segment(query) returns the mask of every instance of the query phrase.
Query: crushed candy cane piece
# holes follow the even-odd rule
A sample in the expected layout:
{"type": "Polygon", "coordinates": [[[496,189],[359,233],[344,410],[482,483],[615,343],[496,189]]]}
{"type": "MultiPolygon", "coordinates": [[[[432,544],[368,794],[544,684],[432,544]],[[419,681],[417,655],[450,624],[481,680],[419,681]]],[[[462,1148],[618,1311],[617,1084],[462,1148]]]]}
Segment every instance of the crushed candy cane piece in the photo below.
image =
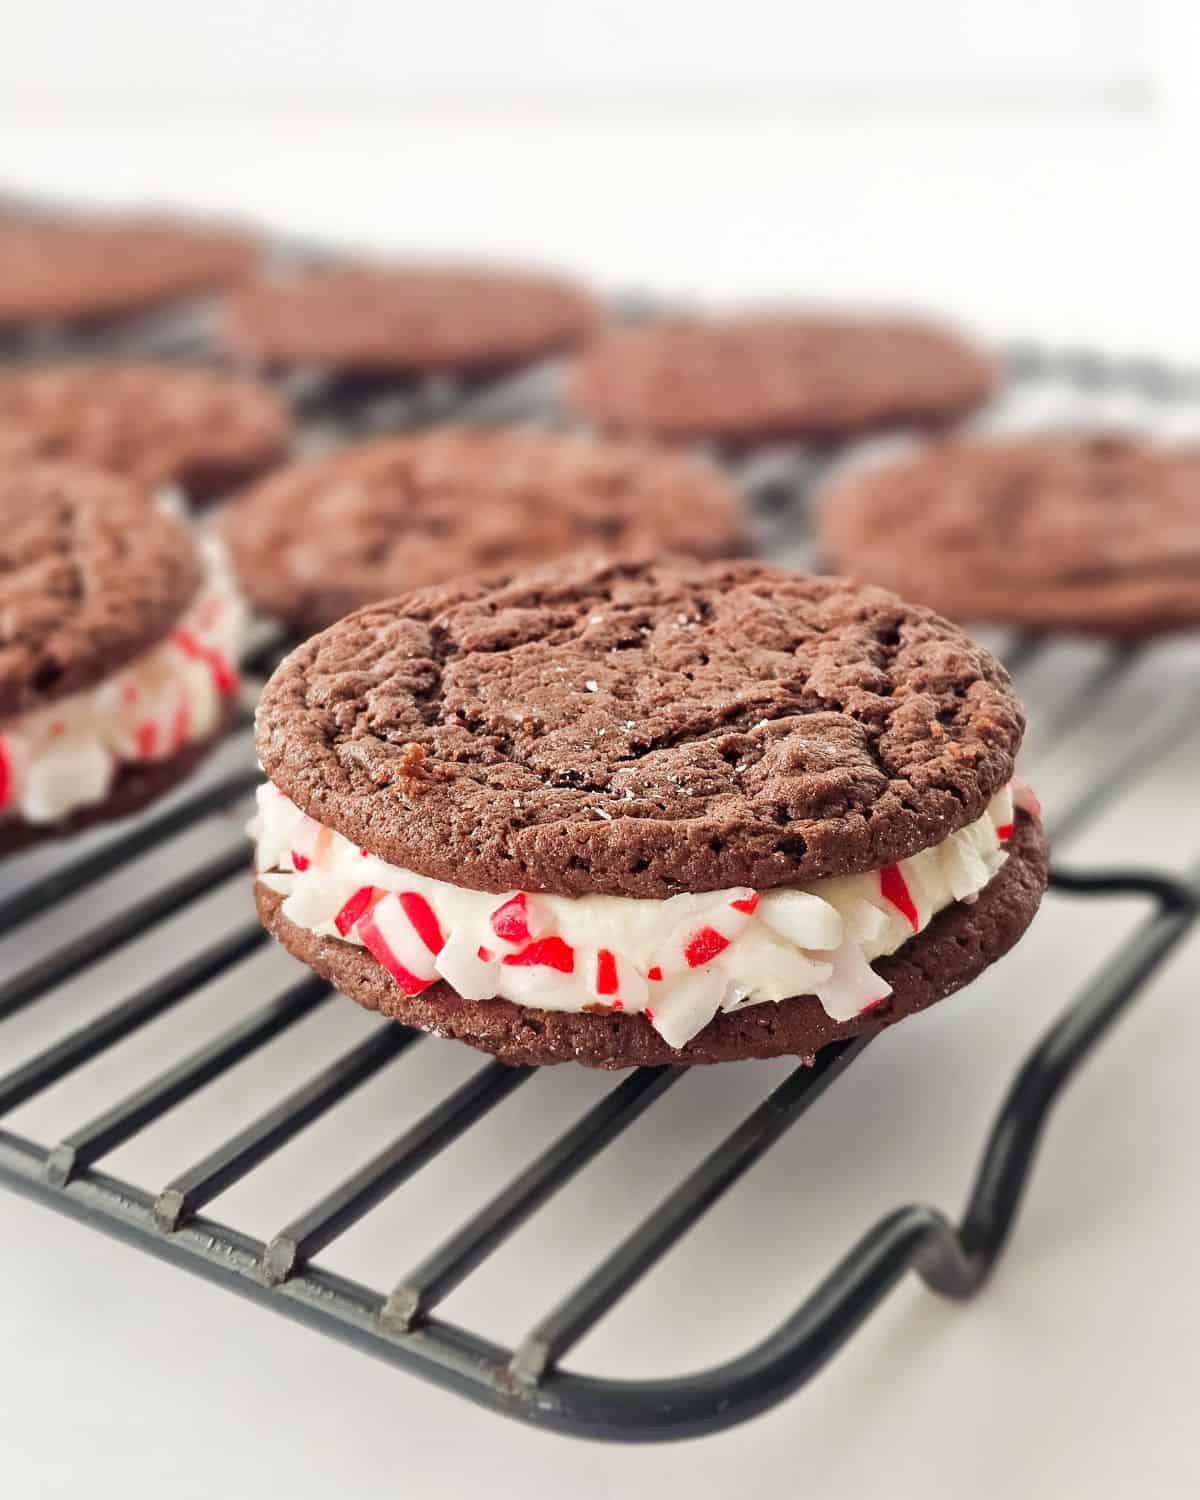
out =
{"type": "Polygon", "coordinates": [[[344,904],[333,919],[340,934],[344,937],[352,930],[358,921],[371,906],[375,897],[375,887],[365,886],[358,889],[344,904]]]}
{"type": "Polygon", "coordinates": [[[689,968],[696,968],[708,964],[729,946],[729,939],[712,927],[708,926],[700,929],[691,936],[684,949],[684,958],[689,968]]]}
{"type": "Polygon", "coordinates": [[[614,954],[609,949],[600,949],[597,955],[595,987],[598,995],[617,995],[619,988],[617,966],[614,954]]]}
{"type": "Polygon", "coordinates": [[[417,892],[399,892],[398,897],[399,903],[421,940],[434,956],[439,953],[444,944],[444,938],[434,912],[428,901],[417,892]]]}
{"type": "Polygon", "coordinates": [[[574,972],[574,950],[558,936],[550,936],[533,941],[518,953],[506,955],[503,960],[504,965],[524,967],[544,966],[568,974],[574,972]]]}
{"type": "Polygon", "coordinates": [[[879,870],[880,886],[883,897],[905,917],[914,932],[918,932],[920,924],[918,912],[906,881],[898,865],[892,864],[879,870]]]}

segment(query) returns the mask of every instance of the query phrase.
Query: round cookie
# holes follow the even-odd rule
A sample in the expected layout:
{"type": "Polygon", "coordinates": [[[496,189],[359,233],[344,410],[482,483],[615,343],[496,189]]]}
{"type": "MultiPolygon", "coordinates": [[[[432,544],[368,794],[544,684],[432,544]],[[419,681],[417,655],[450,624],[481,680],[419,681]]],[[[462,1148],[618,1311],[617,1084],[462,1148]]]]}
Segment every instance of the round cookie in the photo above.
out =
{"type": "Polygon", "coordinates": [[[591,343],[577,361],[569,387],[568,401],[577,412],[603,430],[679,441],[710,440],[735,448],[773,440],[799,440],[824,446],[870,431],[905,426],[933,427],[952,421],[986,400],[997,380],[993,364],[983,353],[952,331],[913,319],[805,314],[783,310],[718,318],[670,319],[611,329],[591,343]]]}
{"type": "Polygon", "coordinates": [[[1200,448],[1170,448],[1132,437],[1068,435],[939,443],[888,463],[852,472],[823,497],[818,518],[823,547],[835,566],[901,591],[955,618],[1001,623],[1036,630],[1075,629],[1131,639],[1200,624],[1200,448]]]}
{"type": "Polygon", "coordinates": [[[135,809],[179,781],[214,742],[232,711],[237,682],[233,659],[241,613],[219,561],[206,555],[186,528],[154,507],[141,488],[124,479],[70,464],[21,465],[0,473],[0,510],[6,521],[0,537],[0,854],[135,809]]]}
{"type": "Polygon", "coordinates": [[[278,472],[243,494],[224,516],[225,531],[244,590],[261,609],[304,628],[319,628],[362,604],[468,572],[533,564],[581,550],[722,556],[743,549],[745,537],[735,495],[716,470],[682,456],[581,438],[506,431],[445,429],[367,442],[278,472]]]}
{"type": "Polygon", "coordinates": [[[154,216],[114,215],[0,216],[0,329],[24,327],[38,323],[88,323],[152,308],[192,294],[226,286],[250,270],[258,255],[254,239],[237,231],[154,216]]]}
{"type": "MultiPolygon", "coordinates": [[[[959,988],[1009,948],[1033,917],[1046,879],[1046,847],[1033,810],[1014,812],[1009,789],[1024,719],[1004,668],[940,616],[844,579],[802,577],[756,562],[584,560],[418,591],[344,619],[290,654],[267,684],[257,715],[257,747],[269,785],[262,807],[286,821],[283,843],[260,821],[258,911],[278,940],[363,1005],[527,1065],[571,1059],[602,1067],[813,1053],[830,1041],[893,1022],[959,988]],[[501,960],[464,927],[467,963],[544,964],[568,974],[595,972],[599,996],[625,990],[625,958],[579,945],[566,921],[596,921],[618,949],[712,910],[736,913],[726,935],[702,925],[684,951],[698,978],[743,950],[777,976],[778,947],[760,928],[748,949],[744,924],[806,893],[824,891],[844,915],[844,939],[819,926],[809,956],[838,970],[838,946],[856,934],[861,884],[887,896],[903,940],[853,981],[881,988],[843,1015],[803,988],[720,1012],[677,1042],[644,998],[664,976],[652,962],[632,981],[643,999],[630,1007],[463,995],[436,973],[405,987],[423,952],[384,967],[376,947],[343,940],[385,892],[413,888],[402,900],[428,955],[441,952],[442,924],[494,906],[483,942],[534,940],[501,960]],[[346,855],[350,863],[346,908],[327,911],[290,885],[317,861],[346,855]],[[947,856],[968,844],[982,857],[976,876],[938,874],[947,856]],[[520,939],[512,933],[511,892],[521,904],[520,939]]],[[[346,872],[316,873],[331,891],[346,872]]]]}
{"type": "Polygon", "coordinates": [[[224,329],[225,342],[237,355],[265,367],[318,366],[342,371],[399,375],[453,373],[470,376],[500,371],[576,345],[591,332],[599,316],[593,300],[580,288],[549,276],[509,270],[411,264],[317,268],[245,284],[229,298],[224,329]]]}
{"type": "Polygon", "coordinates": [[[209,499],[270,466],[285,453],[291,431],[287,409],[272,391],[254,381],[207,368],[120,362],[44,366],[0,374],[0,463],[36,458],[80,462],[125,475],[151,487],[178,483],[194,501],[209,499]]]}

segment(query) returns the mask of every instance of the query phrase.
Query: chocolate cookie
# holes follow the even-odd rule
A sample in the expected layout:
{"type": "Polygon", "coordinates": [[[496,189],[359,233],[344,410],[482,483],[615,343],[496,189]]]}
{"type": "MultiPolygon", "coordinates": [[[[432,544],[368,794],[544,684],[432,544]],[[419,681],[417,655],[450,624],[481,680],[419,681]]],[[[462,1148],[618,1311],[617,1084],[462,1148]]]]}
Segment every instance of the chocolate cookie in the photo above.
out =
{"type": "Polygon", "coordinates": [[[986,400],[996,381],[995,369],[987,356],[954,333],[934,325],[898,318],[833,316],[782,311],[717,319],[672,319],[613,329],[590,344],[577,361],[568,400],[580,414],[604,430],[674,440],[712,440],[735,448],[772,440],[793,439],[826,446],[869,431],[906,426],[930,427],[948,423],[986,400]]]}
{"type": "Polygon", "coordinates": [[[718,556],[741,550],[744,536],[735,496],[716,470],[679,456],[578,438],[515,432],[444,429],[366,443],[278,472],[244,494],[226,514],[224,527],[245,592],[264,610],[307,629],[320,627],[363,604],[467,572],[528,565],[583,549],[718,556]]]}
{"type": "Polygon", "coordinates": [[[582,561],[424,590],[350,616],[291,653],[267,685],[257,715],[257,746],[267,778],[255,825],[261,919],[286,946],[364,1005],[525,1064],[572,1059],[604,1067],[813,1053],[827,1042],[899,1019],[960,987],[1009,948],[1033,916],[1045,882],[1045,848],[1031,795],[1012,780],[1024,720],[1003,667],[939,616],[843,579],[796,576],[762,563],[582,561]]]}
{"type": "Polygon", "coordinates": [[[444,372],[471,375],[500,371],[573,346],[590,333],[598,317],[594,301],[575,285],[543,275],[496,269],[413,265],[319,268],[246,284],[229,299],[224,333],[227,344],[237,354],[263,367],[317,366],[339,370],[409,375],[444,372]]]}
{"type": "Polygon", "coordinates": [[[8,464],[30,458],[70,459],[129,476],[150,487],[177,483],[195,500],[207,499],[271,466],[286,450],[291,424],[285,407],[271,391],[254,381],[205,368],[127,363],[51,365],[0,375],[0,462],[8,464]]]}
{"type": "Polygon", "coordinates": [[[0,477],[0,704],[0,852],[6,853],[46,837],[131,811],[179,780],[218,736],[232,708],[237,686],[235,659],[241,612],[219,559],[202,551],[188,529],[158,511],[139,486],[120,478],[69,464],[18,465],[0,477]]]}
{"type": "Polygon", "coordinates": [[[241,232],[151,216],[123,215],[26,216],[0,217],[0,328],[15,328],[38,323],[87,323],[152,308],[188,295],[229,285],[252,267],[258,253],[253,240],[241,232]]]}
{"type": "Polygon", "coordinates": [[[1051,437],[944,442],[883,465],[851,473],[822,499],[819,525],[826,553],[838,567],[902,591],[956,618],[1010,624],[1036,630],[1076,629],[1132,639],[1200,624],[1200,448],[1170,448],[1128,437],[1065,435],[1051,437]]]}

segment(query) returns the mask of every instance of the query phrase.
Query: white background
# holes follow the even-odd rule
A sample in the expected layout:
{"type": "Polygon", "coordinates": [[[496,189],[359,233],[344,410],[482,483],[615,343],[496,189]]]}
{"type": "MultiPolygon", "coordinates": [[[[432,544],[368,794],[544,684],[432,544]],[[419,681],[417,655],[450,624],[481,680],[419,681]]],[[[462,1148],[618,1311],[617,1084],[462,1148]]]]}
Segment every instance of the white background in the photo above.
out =
{"type": "MultiPolygon", "coordinates": [[[[259,217],[299,232],[392,248],[539,256],[617,287],[640,286],[724,301],[773,296],[909,302],[947,311],[997,337],[1024,334],[1200,358],[1194,156],[1200,88],[1194,6],[1117,0],[799,4],[606,3],[182,4],[8,0],[0,50],[0,183],[12,189],[100,202],[158,201],[259,217]]],[[[14,1199],[0,1199],[0,1494],[16,1496],[432,1497],[486,1493],[602,1497],[678,1490],[691,1496],[1180,1497],[1200,1486],[1194,1414],[1200,1317],[1194,1267],[1197,1010],[1194,942],[1081,1079],[1055,1119],[1009,1256],[983,1298],[963,1310],[907,1284],[810,1390],[747,1428],[696,1444],[640,1451],[584,1447],[519,1429],[14,1199]]],[[[1016,954],[971,993],[882,1041],[810,1119],[580,1351],[579,1364],[631,1373],[715,1360],[771,1326],[880,1211],[915,1196],[953,1208],[963,1196],[982,1130],[1017,1059],[1074,983],[1099,964],[1139,913],[1081,912],[1056,900],[1016,954]]],[[[759,1096],[774,1072],[749,1068],[691,1078],[606,1169],[598,1187],[541,1216],[447,1312],[513,1337],[759,1096]]],[[[327,1257],[332,1265],[386,1282],[598,1086],[560,1069],[421,1178],[327,1257]]],[[[228,1204],[228,1214],[267,1234],[472,1062],[455,1049],[431,1049],[363,1093],[338,1130],[307,1136],[270,1177],[228,1204]]],[[[15,1122],[35,1135],[68,1129],[186,1040],[196,1041],[239,1015],[244,993],[234,984],[149,1032],[15,1122]]],[[[1087,861],[1183,859],[1198,759],[1194,736],[1130,810],[1104,822],[1074,852],[1087,861]]],[[[117,1155],[112,1168],[158,1181],[280,1090],[249,1072],[214,1090],[117,1155]]],[[[142,959],[135,952],[3,1037],[22,1056],[126,991],[142,959]]],[[[361,1017],[342,1006],[297,1029],[287,1054],[295,1075],[360,1034],[361,1017]]],[[[1064,797],[1104,748],[1084,735],[1038,777],[1064,797]]],[[[1109,733],[1118,735],[1172,690],[1173,677],[1151,673],[1109,733]]]]}

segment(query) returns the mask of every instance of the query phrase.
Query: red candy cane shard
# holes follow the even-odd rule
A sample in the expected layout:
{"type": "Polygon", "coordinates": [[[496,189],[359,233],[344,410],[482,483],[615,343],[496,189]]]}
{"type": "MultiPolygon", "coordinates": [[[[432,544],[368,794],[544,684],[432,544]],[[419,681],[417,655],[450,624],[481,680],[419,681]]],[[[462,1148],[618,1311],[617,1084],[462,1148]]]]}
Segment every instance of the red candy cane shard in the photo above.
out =
{"type": "Polygon", "coordinates": [[[656,965],[648,969],[647,973],[647,977],[650,981],[659,982],[663,980],[663,973],[662,968],[656,965]]]}
{"type": "Polygon", "coordinates": [[[729,946],[729,939],[712,927],[703,927],[691,936],[684,950],[684,957],[689,967],[698,967],[710,962],[729,946]]]}
{"type": "Polygon", "coordinates": [[[179,703],[173,720],[172,731],[172,749],[177,751],[185,747],[188,741],[190,732],[190,712],[188,703],[186,698],[179,703]]]}
{"type": "Polygon", "coordinates": [[[504,965],[525,967],[534,966],[545,966],[567,974],[574,972],[574,950],[559,937],[550,936],[531,943],[518,953],[506,955],[503,960],[504,965]]]}
{"type": "Polygon", "coordinates": [[[611,1005],[611,1009],[614,1011],[622,1011],[624,1007],[623,1001],[619,999],[614,999],[611,1005]]]}
{"type": "Polygon", "coordinates": [[[919,916],[907,884],[898,865],[892,864],[880,870],[880,879],[881,895],[905,917],[914,932],[919,931],[919,916]]]}
{"type": "Polygon", "coordinates": [[[217,692],[222,696],[231,696],[238,689],[238,676],[226,658],[216,649],[200,641],[192,631],[178,628],[172,635],[173,642],[189,657],[202,661],[208,666],[217,692]]]}
{"type": "Polygon", "coordinates": [[[648,1007],[646,1007],[643,1012],[648,1021],[654,1022],[654,1011],[648,1007]]]}
{"type": "Polygon", "coordinates": [[[615,956],[610,950],[600,949],[597,955],[595,988],[598,995],[615,995],[619,988],[618,974],[615,956]]]}
{"type": "Polygon", "coordinates": [[[413,892],[400,892],[397,896],[401,906],[420,939],[433,955],[438,954],[444,945],[445,940],[435,915],[429,903],[423,896],[413,892]]]}
{"type": "Polygon", "coordinates": [[[310,865],[310,861],[308,857],[302,854],[294,850],[290,852],[294,869],[300,873],[307,871],[310,865]]]}
{"type": "Polygon", "coordinates": [[[758,892],[754,892],[750,897],[735,900],[730,903],[732,909],[747,914],[751,914],[756,910],[760,897],[758,892]]]}
{"type": "Polygon", "coordinates": [[[1001,825],[997,825],[996,832],[998,839],[1002,842],[1009,840],[1013,835],[1015,826],[1012,822],[1001,825]]]}
{"type": "Polygon", "coordinates": [[[334,921],[339,932],[344,938],[371,906],[375,898],[374,887],[364,886],[355,891],[335,916],[334,921]]]}
{"type": "Polygon", "coordinates": [[[882,996],[869,1002],[860,1008],[857,1014],[862,1015],[868,1013],[884,1003],[888,996],[882,996]]]}
{"type": "Polygon", "coordinates": [[[528,903],[526,894],[522,891],[494,910],[491,915],[490,921],[493,932],[501,940],[515,945],[529,942],[531,937],[528,921],[528,903]]]}
{"type": "Polygon", "coordinates": [[[417,995],[435,983],[433,978],[423,979],[414,974],[401,963],[391,949],[379,928],[373,910],[359,920],[358,933],[364,944],[375,959],[387,970],[403,993],[407,995],[417,995]]]}
{"type": "Polygon", "coordinates": [[[140,758],[149,759],[156,753],[158,739],[158,725],[152,721],[145,721],[137,727],[136,734],[137,751],[140,758]]]}
{"type": "Polygon", "coordinates": [[[491,951],[484,946],[480,945],[477,950],[477,958],[483,962],[491,962],[493,958],[491,951]]]}

